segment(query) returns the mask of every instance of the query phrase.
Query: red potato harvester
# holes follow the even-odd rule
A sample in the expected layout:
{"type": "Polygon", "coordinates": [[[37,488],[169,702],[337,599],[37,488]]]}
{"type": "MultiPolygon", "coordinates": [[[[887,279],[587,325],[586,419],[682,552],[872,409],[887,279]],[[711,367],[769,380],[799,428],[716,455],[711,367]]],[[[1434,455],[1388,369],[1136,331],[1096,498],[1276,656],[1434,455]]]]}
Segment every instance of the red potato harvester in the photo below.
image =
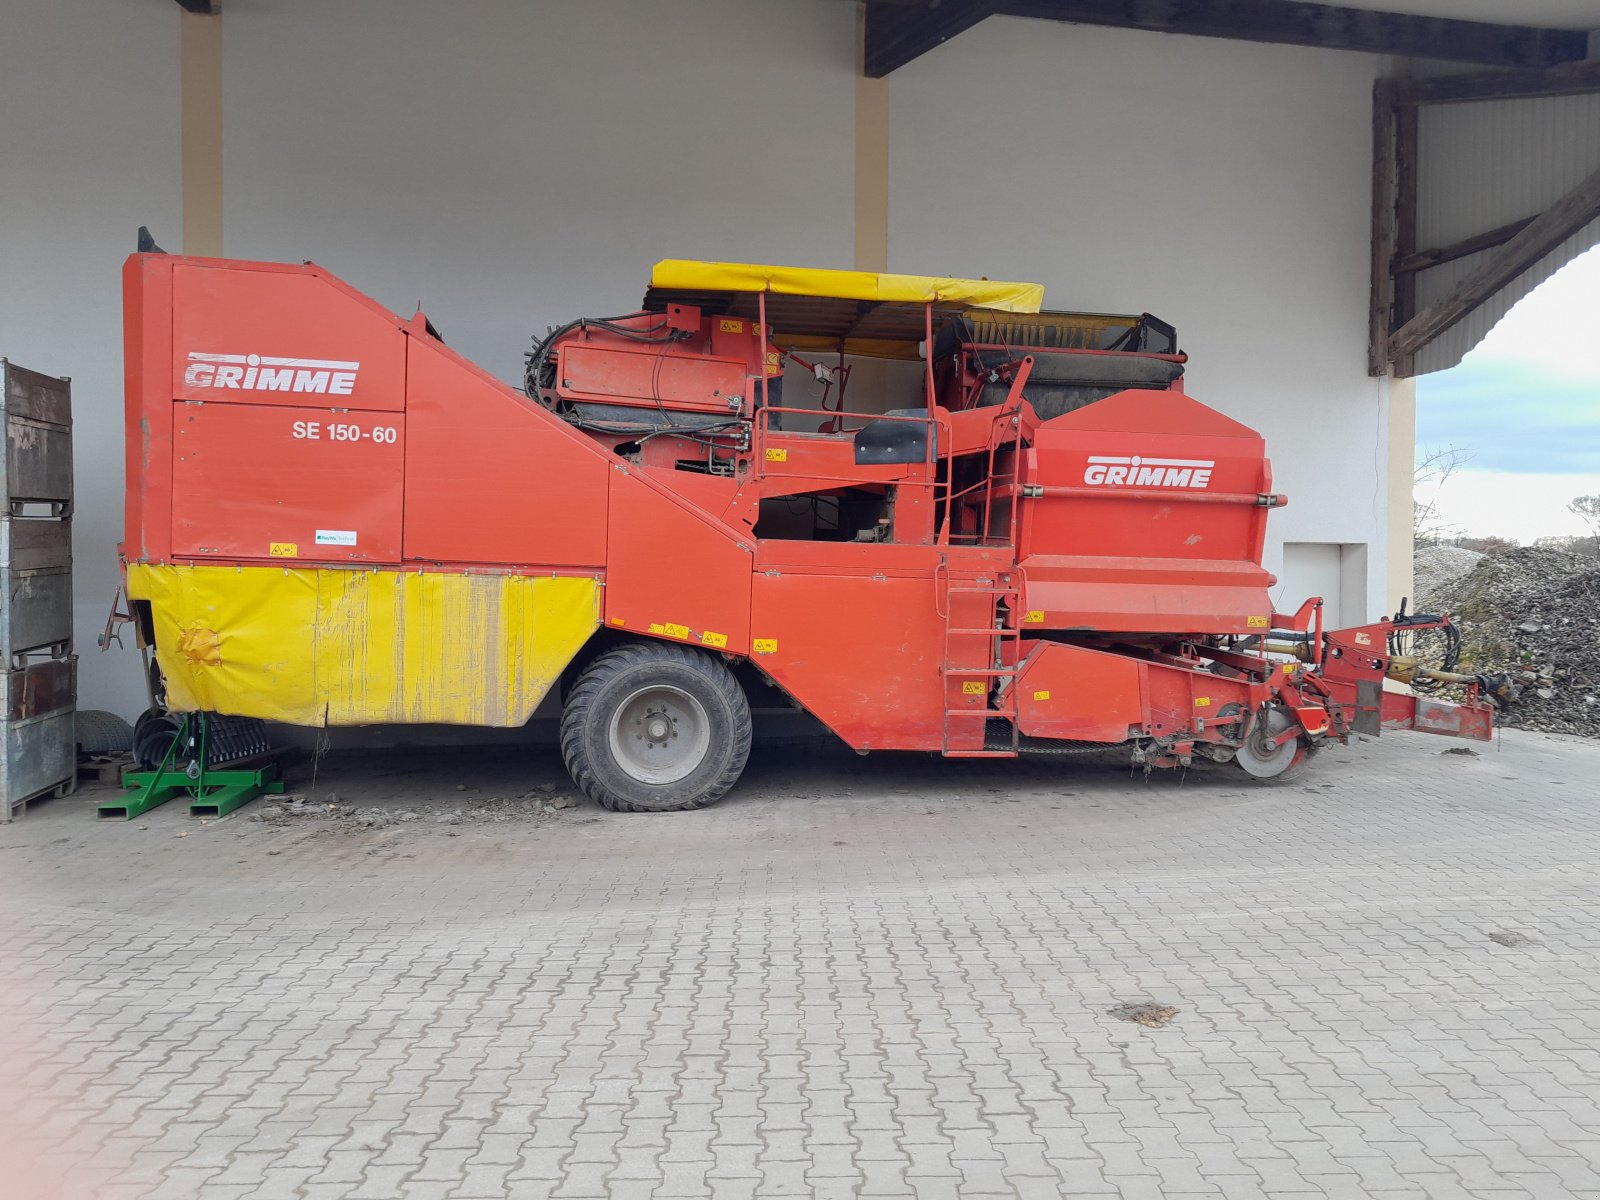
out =
{"type": "Polygon", "coordinates": [[[1288,779],[1328,740],[1406,728],[1486,740],[1508,684],[1452,672],[1455,632],[1446,616],[1403,615],[1348,630],[1324,630],[1320,599],[1276,614],[1262,560],[1268,514],[1279,505],[1261,435],[1186,395],[1174,330],[1153,317],[1041,311],[1038,285],[684,261],[657,263],[640,312],[571,322],[536,342],[519,392],[452,352],[422,316],[399,318],[319,267],[143,254],[125,266],[128,449],[125,574],[143,642],[154,647],[169,708],[319,725],[420,722],[520,726],[552,690],[562,699],[561,746],[574,781],[608,809],[633,811],[701,808],[735,785],[750,750],[750,695],[771,684],[854,748],[993,758],[1123,747],[1145,769],[1232,762],[1257,779],[1288,779]],[[1447,643],[1444,671],[1402,653],[1419,633],[1447,643]],[[1383,689],[1384,680],[1463,689],[1460,704],[1383,689]]]}

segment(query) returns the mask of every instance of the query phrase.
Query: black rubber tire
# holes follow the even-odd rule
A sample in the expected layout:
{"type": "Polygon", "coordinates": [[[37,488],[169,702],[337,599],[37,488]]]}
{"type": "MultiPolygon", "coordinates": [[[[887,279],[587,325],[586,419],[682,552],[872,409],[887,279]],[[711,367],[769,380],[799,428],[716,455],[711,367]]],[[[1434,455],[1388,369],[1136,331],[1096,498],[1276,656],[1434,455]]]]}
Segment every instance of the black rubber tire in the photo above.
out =
{"type": "Polygon", "coordinates": [[[569,774],[580,789],[603,807],[614,812],[662,812],[695,810],[709,806],[727,793],[739,779],[749,756],[752,732],[750,709],[742,688],[723,660],[692,648],[667,643],[643,642],[622,645],[601,655],[585,669],[568,696],[561,721],[561,749],[569,774]],[[610,747],[610,723],[619,706],[641,686],[666,684],[688,693],[704,708],[709,722],[709,744],[704,758],[684,779],[655,785],[636,778],[618,762],[610,747]]]}

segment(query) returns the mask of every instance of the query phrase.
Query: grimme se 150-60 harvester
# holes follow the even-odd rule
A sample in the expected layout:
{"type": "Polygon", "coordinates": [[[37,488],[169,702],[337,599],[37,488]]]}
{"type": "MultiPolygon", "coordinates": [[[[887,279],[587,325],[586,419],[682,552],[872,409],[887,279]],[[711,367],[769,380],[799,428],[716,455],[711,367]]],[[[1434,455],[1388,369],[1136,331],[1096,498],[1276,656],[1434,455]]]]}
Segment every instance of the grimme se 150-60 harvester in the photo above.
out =
{"type": "Polygon", "coordinates": [[[312,726],[416,722],[519,726],[558,688],[563,755],[576,783],[607,808],[632,811],[701,808],[735,785],[750,751],[750,695],[771,684],[854,748],[995,757],[1124,746],[1144,768],[1232,762],[1257,779],[1287,779],[1328,739],[1400,727],[1488,739],[1498,683],[1425,667],[1402,653],[1415,635],[1451,636],[1446,617],[1403,615],[1348,630],[1325,631],[1320,600],[1275,614],[1261,560],[1268,515],[1279,505],[1260,435],[1186,395],[1174,330],[1152,317],[1041,311],[1038,285],[682,261],[657,263],[640,312],[568,323],[536,343],[519,392],[452,352],[422,315],[401,319],[318,267],[141,254],[125,266],[127,397],[126,589],[173,711],[230,714],[312,726]],[[1384,678],[1463,688],[1462,704],[1383,689],[1384,678]]]}

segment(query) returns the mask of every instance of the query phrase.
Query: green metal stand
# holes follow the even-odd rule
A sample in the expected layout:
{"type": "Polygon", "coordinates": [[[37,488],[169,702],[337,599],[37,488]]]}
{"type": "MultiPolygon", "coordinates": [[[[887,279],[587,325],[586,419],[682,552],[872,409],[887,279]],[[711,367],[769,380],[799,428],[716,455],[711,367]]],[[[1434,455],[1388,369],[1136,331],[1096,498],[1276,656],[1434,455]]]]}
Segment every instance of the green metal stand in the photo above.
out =
{"type": "Polygon", "coordinates": [[[130,793],[119,800],[102,802],[97,809],[99,818],[134,819],[184,793],[193,796],[189,808],[191,816],[220,816],[228,814],[261,794],[284,792],[285,784],[277,778],[277,767],[271,764],[256,770],[210,770],[207,766],[207,714],[187,714],[159,768],[152,772],[130,772],[124,776],[123,786],[130,793]],[[170,769],[178,749],[184,742],[192,721],[198,729],[196,758],[184,771],[170,769]]]}

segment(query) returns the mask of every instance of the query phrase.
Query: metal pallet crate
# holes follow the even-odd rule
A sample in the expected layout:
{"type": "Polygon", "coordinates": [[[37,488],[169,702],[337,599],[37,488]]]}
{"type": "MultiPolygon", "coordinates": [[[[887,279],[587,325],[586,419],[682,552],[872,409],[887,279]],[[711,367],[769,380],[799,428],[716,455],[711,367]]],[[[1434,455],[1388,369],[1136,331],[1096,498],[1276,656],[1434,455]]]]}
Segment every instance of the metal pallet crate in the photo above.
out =
{"type": "Polygon", "coordinates": [[[70,516],[73,494],[70,395],[70,381],[32,372],[0,357],[0,408],[5,420],[5,452],[0,465],[0,494],[10,515],[60,517],[70,516]]]}
{"type": "Polygon", "coordinates": [[[10,821],[23,812],[31,801],[69,794],[76,785],[76,739],[75,734],[76,656],[41,661],[23,668],[0,673],[0,693],[5,704],[0,716],[0,733],[5,741],[0,759],[0,822],[10,821]]]}
{"type": "Polygon", "coordinates": [[[5,442],[0,455],[0,588],[4,589],[0,615],[0,821],[10,821],[36,799],[69,793],[76,786],[76,659],[72,653],[71,516],[73,501],[70,382],[33,372],[0,357],[0,418],[5,442]]]}
{"type": "Polygon", "coordinates": [[[67,519],[23,518],[0,514],[0,584],[6,602],[0,606],[0,669],[21,666],[21,657],[62,656],[69,652],[72,638],[71,523],[67,519]]]}

